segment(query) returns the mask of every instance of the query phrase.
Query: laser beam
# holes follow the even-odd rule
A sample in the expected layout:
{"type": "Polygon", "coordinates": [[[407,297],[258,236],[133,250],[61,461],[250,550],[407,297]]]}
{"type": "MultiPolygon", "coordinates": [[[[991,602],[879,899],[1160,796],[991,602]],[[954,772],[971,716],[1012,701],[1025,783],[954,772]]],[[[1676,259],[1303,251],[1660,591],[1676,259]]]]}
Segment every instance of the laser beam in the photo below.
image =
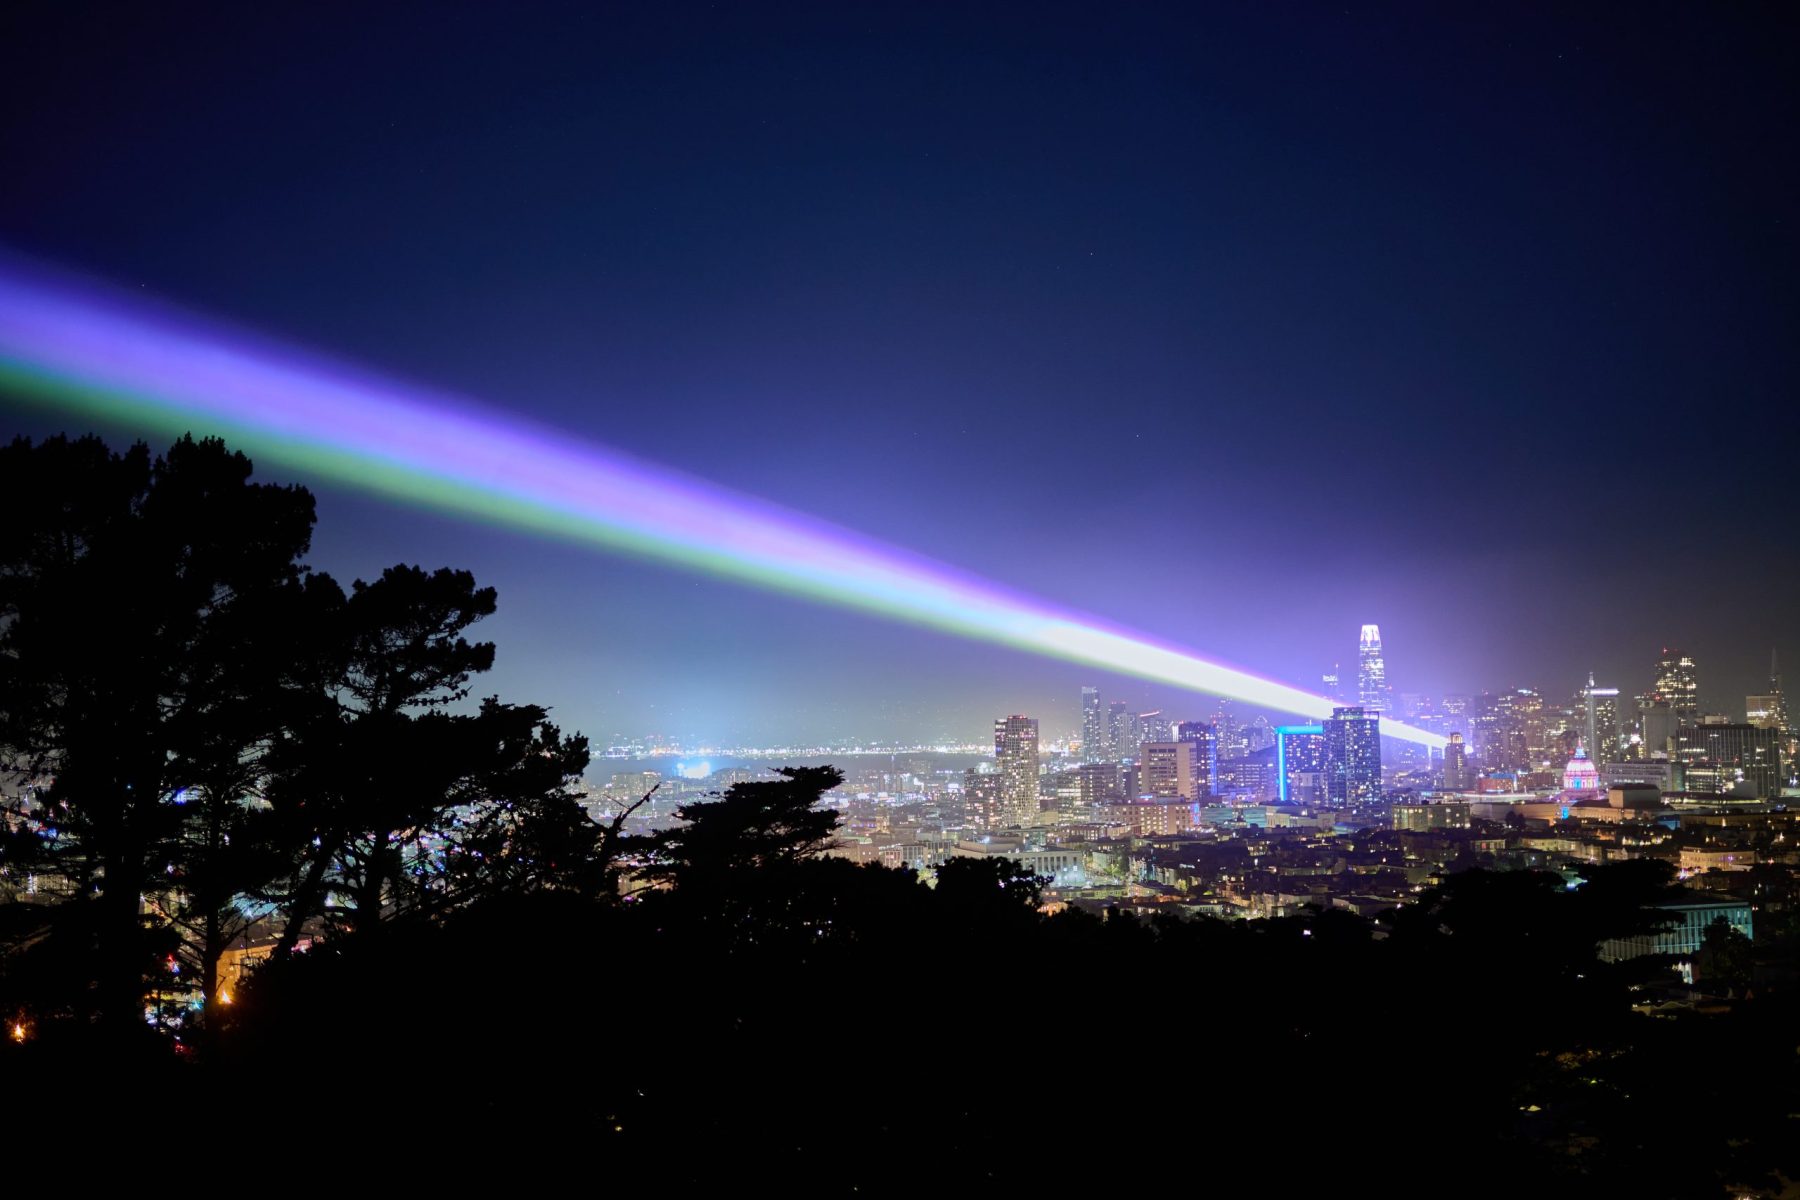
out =
{"type": "MultiPolygon", "coordinates": [[[[969,573],[847,530],[450,396],[379,377],[207,320],[0,259],[0,386],[51,406],[177,434],[193,429],[217,434],[259,457],[404,502],[586,543],[1067,661],[1315,718],[1329,717],[1334,701],[1013,591],[969,573]]],[[[1384,734],[1440,749],[1445,737],[1384,719],[1384,734]]]]}

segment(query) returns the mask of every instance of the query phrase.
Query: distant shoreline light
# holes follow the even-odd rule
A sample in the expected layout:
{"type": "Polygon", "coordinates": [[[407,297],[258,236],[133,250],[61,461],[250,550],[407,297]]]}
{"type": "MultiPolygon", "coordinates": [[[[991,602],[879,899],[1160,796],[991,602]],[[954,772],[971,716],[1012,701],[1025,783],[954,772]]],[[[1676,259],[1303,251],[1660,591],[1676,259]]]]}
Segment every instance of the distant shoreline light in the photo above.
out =
{"type": "MultiPolygon", "coordinates": [[[[1336,702],[1015,592],[966,572],[808,517],[449,396],[378,377],[193,316],[0,259],[0,385],[56,408],[141,424],[175,436],[190,430],[223,436],[255,456],[411,504],[615,550],[1079,664],[1315,718],[1328,718],[1336,702]]],[[[1448,740],[1442,735],[1383,719],[1383,734],[1441,750],[1448,740]]]]}

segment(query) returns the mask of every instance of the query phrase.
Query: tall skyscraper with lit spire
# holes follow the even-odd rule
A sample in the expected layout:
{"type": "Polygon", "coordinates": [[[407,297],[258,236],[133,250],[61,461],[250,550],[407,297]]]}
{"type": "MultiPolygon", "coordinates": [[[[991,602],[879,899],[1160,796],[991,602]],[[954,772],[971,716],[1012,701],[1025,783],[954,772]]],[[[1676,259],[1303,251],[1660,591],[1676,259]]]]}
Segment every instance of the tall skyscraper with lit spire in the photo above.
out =
{"type": "Polygon", "coordinates": [[[1377,624],[1363,624],[1359,640],[1358,695],[1361,707],[1367,714],[1387,711],[1389,694],[1380,631],[1377,624]]]}

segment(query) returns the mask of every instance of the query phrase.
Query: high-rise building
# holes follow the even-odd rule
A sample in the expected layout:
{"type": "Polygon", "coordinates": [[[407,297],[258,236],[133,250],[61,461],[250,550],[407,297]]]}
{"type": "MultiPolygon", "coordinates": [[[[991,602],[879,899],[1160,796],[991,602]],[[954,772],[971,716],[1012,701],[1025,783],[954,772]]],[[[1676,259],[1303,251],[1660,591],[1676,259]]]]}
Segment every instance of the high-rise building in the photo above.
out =
{"type": "Polygon", "coordinates": [[[1210,792],[1207,778],[1203,771],[1199,743],[1187,741],[1147,741],[1141,747],[1139,769],[1139,789],[1145,795],[1194,801],[1205,798],[1210,792]]]}
{"type": "Polygon", "coordinates": [[[1454,791],[1465,791],[1471,787],[1472,780],[1468,765],[1465,742],[1461,732],[1451,732],[1444,752],[1442,777],[1444,789],[1454,791]]]}
{"type": "Polygon", "coordinates": [[[1242,757],[1245,752],[1245,740],[1243,727],[1237,718],[1228,699],[1221,698],[1211,722],[1214,730],[1216,756],[1220,761],[1242,757]]]}
{"type": "Polygon", "coordinates": [[[1083,806],[1089,808],[1116,803],[1124,799],[1123,783],[1119,766],[1115,761],[1084,763],[1078,770],[1079,801],[1083,806]]]}
{"type": "Polygon", "coordinates": [[[1518,692],[1503,692],[1498,694],[1485,693],[1473,704],[1474,714],[1471,721],[1475,750],[1484,769],[1499,772],[1517,772],[1530,769],[1530,758],[1526,725],[1518,709],[1518,692]]]}
{"type": "Polygon", "coordinates": [[[1381,791],[1381,763],[1379,714],[1370,712],[1359,706],[1334,708],[1332,717],[1324,723],[1325,732],[1328,802],[1335,807],[1347,807],[1379,799],[1381,791]]]}
{"type": "Polygon", "coordinates": [[[1083,761],[1090,763],[1109,761],[1112,757],[1108,752],[1107,742],[1106,713],[1098,689],[1093,687],[1082,687],[1081,692],[1082,722],[1081,732],[1083,761]]]}
{"type": "Polygon", "coordinates": [[[1520,688],[1513,691],[1511,702],[1514,723],[1523,748],[1523,765],[1528,769],[1540,769],[1553,765],[1550,730],[1551,724],[1542,696],[1534,689],[1520,688]]]}
{"type": "Polygon", "coordinates": [[[1781,735],[1777,730],[1746,724],[1709,723],[1683,726],[1678,733],[1676,757],[1683,766],[1688,789],[1696,791],[1743,792],[1761,797],[1778,796],[1782,785],[1781,756],[1781,735]]]}
{"type": "Polygon", "coordinates": [[[1386,710],[1389,704],[1389,691],[1379,627],[1375,624],[1366,624],[1361,627],[1359,646],[1358,698],[1361,708],[1367,713],[1379,713],[1386,710]]]}
{"type": "Polygon", "coordinates": [[[1172,723],[1159,709],[1138,714],[1139,728],[1142,742],[1167,742],[1173,740],[1172,723]]]}
{"type": "Polygon", "coordinates": [[[1217,766],[1217,790],[1222,795],[1230,795],[1240,800],[1261,801],[1277,797],[1279,793],[1279,770],[1276,748],[1272,745],[1239,758],[1222,760],[1217,766]]]}
{"type": "Polygon", "coordinates": [[[1747,697],[1745,702],[1747,723],[1760,728],[1780,730],[1784,728],[1785,722],[1781,719],[1780,706],[1781,698],[1777,695],[1752,695],[1747,697]]]}
{"type": "Polygon", "coordinates": [[[1125,702],[1114,702],[1108,703],[1108,714],[1109,760],[1120,761],[1135,756],[1140,739],[1135,728],[1136,716],[1130,712],[1125,702]]]}
{"type": "Polygon", "coordinates": [[[1035,822],[1038,811],[1039,737],[1037,719],[1014,715],[994,721],[994,736],[996,769],[1001,778],[1002,807],[1007,824],[1026,825],[1035,822]]]}
{"type": "Polygon", "coordinates": [[[1196,744],[1199,758],[1199,775],[1204,795],[1209,795],[1214,790],[1218,757],[1218,745],[1215,728],[1209,723],[1198,721],[1185,721],[1176,723],[1174,731],[1176,741],[1196,744]]]}
{"type": "Polygon", "coordinates": [[[1617,699],[1620,693],[1619,688],[1599,688],[1591,671],[1586,686],[1582,689],[1581,698],[1585,721],[1585,733],[1584,744],[1593,760],[1599,762],[1617,761],[1620,756],[1617,699]]]}
{"type": "Polygon", "coordinates": [[[1700,714],[1700,703],[1694,659],[1678,651],[1665,648],[1656,666],[1652,696],[1669,706],[1679,724],[1696,724],[1700,714]]]}
{"type": "Polygon", "coordinates": [[[1324,725],[1277,726],[1275,734],[1277,796],[1281,803],[1317,803],[1325,798],[1326,746],[1324,725]]]}
{"type": "Polygon", "coordinates": [[[1275,738],[1274,728],[1265,716],[1258,714],[1244,729],[1245,754],[1252,754],[1273,747],[1275,738]]]}
{"type": "Polygon", "coordinates": [[[1341,677],[1339,664],[1334,663],[1330,672],[1325,673],[1322,677],[1322,694],[1328,699],[1341,703],[1343,699],[1341,677]]]}

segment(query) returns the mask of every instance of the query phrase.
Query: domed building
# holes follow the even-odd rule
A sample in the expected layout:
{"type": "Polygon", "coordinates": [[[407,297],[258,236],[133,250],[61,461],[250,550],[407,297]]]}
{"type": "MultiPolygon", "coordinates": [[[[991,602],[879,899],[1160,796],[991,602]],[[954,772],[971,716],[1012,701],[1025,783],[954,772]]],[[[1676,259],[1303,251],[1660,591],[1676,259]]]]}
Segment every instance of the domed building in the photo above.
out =
{"type": "Polygon", "coordinates": [[[1598,769],[1588,758],[1585,748],[1579,742],[1573,756],[1564,769],[1562,779],[1562,789],[1566,799],[1572,802],[1598,797],[1602,794],[1598,769]]]}

